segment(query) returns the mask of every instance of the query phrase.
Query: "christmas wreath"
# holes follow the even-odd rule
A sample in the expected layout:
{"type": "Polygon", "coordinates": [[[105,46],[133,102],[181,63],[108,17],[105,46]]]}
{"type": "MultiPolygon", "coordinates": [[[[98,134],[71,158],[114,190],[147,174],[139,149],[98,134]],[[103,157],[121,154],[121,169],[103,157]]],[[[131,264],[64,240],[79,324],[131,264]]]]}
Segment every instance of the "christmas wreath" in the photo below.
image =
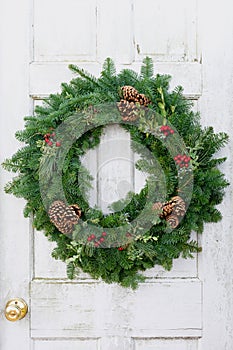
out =
{"type": "Polygon", "coordinates": [[[183,95],[183,90],[180,86],[171,91],[169,87],[170,76],[158,74],[154,77],[152,60],[147,57],[143,62],[140,73],[125,68],[117,75],[112,59],[106,59],[100,77],[95,77],[74,65],[68,66],[72,71],[79,75],[68,84],[63,82],[61,93],[51,95],[44,101],[44,105],[36,107],[34,116],[26,117],[24,130],[17,132],[15,138],[27,144],[3,164],[4,168],[19,174],[5,187],[6,192],[26,199],[24,214],[26,218],[32,215],[33,225],[37,230],[42,230],[50,240],[57,242],[57,246],[52,253],[53,257],[67,262],[67,275],[71,280],[77,276],[79,269],[90,274],[95,279],[101,278],[108,283],[116,282],[124,286],[135,288],[145,277],[138,272],[152,267],[156,264],[162,265],[167,270],[171,269],[173,260],[181,256],[186,258],[201,250],[196,241],[190,240],[191,231],[202,233],[204,222],[218,222],[222,217],[216,206],[223,200],[224,190],[228,183],[217,166],[226,158],[213,158],[214,154],[226,143],[228,138],[225,133],[215,133],[212,127],[201,128],[199,114],[192,111],[192,105],[183,95]],[[127,197],[113,204],[111,213],[106,215],[97,207],[91,208],[88,202],[88,191],[91,185],[92,177],[82,163],[82,158],[87,151],[98,146],[105,126],[111,124],[118,124],[131,134],[131,148],[141,156],[135,167],[148,174],[145,187],[138,193],[128,193],[127,197]]]}

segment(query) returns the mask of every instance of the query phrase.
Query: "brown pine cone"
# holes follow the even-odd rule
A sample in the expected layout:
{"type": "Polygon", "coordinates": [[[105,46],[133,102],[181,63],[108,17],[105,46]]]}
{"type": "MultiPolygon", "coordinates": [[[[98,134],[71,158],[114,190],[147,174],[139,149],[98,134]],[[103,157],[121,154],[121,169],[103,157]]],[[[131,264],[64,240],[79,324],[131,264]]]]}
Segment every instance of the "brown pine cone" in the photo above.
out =
{"type": "Polygon", "coordinates": [[[172,201],[176,203],[175,204],[173,210],[173,214],[174,212],[177,216],[182,217],[185,215],[186,210],[186,206],[184,201],[180,196],[176,196],[172,198],[172,201]]]}
{"type": "Polygon", "coordinates": [[[156,202],[152,207],[152,209],[157,210],[161,210],[160,218],[163,218],[167,220],[172,228],[176,228],[179,224],[179,218],[180,218],[184,216],[186,211],[186,207],[185,203],[182,198],[178,196],[174,196],[171,200],[163,204],[160,202],[156,202]]]}
{"type": "Polygon", "coordinates": [[[143,94],[140,94],[134,87],[130,86],[124,86],[121,88],[124,100],[126,100],[129,102],[137,102],[146,107],[152,102],[143,94]]]}
{"type": "Polygon", "coordinates": [[[178,196],[174,196],[171,200],[163,204],[163,216],[166,217],[166,216],[172,214],[170,213],[175,213],[176,215],[180,217],[185,215],[186,209],[185,203],[182,198],[178,196]]]}
{"type": "Polygon", "coordinates": [[[165,218],[172,213],[174,205],[175,204],[171,201],[164,203],[163,206],[163,217],[165,218]]]}
{"type": "Polygon", "coordinates": [[[131,102],[124,100],[122,100],[116,104],[121,114],[123,122],[124,121],[132,121],[130,122],[137,120],[139,116],[139,109],[137,105],[133,102],[131,102]]]}
{"type": "Polygon", "coordinates": [[[166,218],[166,220],[170,225],[173,230],[174,229],[179,225],[179,219],[177,215],[175,214],[170,214],[172,215],[168,215],[166,218]]]}
{"type": "Polygon", "coordinates": [[[140,102],[138,101],[139,95],[138,91],[134,88],[135,87],[130,86],[125,86],[121,87],[121,88],[124,100],[135,102],[140,102]]]}
{"type": "Polygon", "coordinates": [[[77,224],[80,216],[81,216],[81,211],[77,204],[66,206],[64,202],[59,200],[52,203],[49,209],[48,214],[51,222],[56,226],[59,231],[65,234],[68,234],[72,232],[75,224],[77,224]]]}
{"type": "Polygon", "coordinates": [[[68,206],[71,208],[72,208],[76,215],[77,217],[78,215],[78,220],[80,218],[81,214],[82,213],[80,208],[79,208],[78,204],[72,204],[68,206]]]}
{"type": "Polygon", "coordinates": [[[139,104],[144,106],[146,107],[152,102],[143,94],[139,94],[139,101],[137,102],[141,103],[139,104]]]}

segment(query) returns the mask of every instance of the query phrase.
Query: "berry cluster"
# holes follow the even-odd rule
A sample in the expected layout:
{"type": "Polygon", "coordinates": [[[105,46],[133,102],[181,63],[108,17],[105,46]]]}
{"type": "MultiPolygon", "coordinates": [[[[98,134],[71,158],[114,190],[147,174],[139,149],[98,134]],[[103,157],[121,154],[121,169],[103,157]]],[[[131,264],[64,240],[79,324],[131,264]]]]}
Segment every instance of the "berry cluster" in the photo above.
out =
{"type": "Polygon", "coordinates": [[[177,165],[181,168],[185,167],[188,168],[190,163],[191,158],[189,156],[185,155],[178,154],[178,155],[174,157],[174,159],[177,165]]]}
{"type": "Polygon", "coordinates": [[[100,238],[97,238],[96,235],[92,234],[89,237],[88,235],[87,241],[90,242],[94,242],[94,246],[97,247],[99,247],[105,240],[105,236],[106,238],[107,234],[106,232],[102,232],[102,234],[100,238]]]}
{"type": "Polygon", "coordinates": [[[45,142],[51,147],[55,142],[56,147],[60,147],[61,146],[61,142],[55,140],[56,135],[54,131],[53,133],[48,133],[44,135],[45,142]]]}
{"type": "Polygon", "coordinates": [[[175,131],[169,126],[168,125],[164,125],[160,127],[160,130],[164,135],[166,137],[170,135],[174,134],[175,131]]]}
{"type": "Polygon", "coordinates": [[[119,252],[120,251],[124,250],[124,248],[122,247],[118,247],[119,252]]]}

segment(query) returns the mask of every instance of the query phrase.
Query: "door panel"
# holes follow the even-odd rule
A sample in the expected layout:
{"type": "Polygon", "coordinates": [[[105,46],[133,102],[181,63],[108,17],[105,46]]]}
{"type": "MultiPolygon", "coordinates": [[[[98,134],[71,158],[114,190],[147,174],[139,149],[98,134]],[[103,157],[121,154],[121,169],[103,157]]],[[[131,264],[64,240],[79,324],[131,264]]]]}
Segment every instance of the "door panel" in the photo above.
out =
{"type": "Polygon", "coordinates": [[[96,57],[96,13],[95,0],[66,0],[66,2],[53,0],[48,1],[44,0],[35,0],[33,8],[33,21],[34,33],[33,37],[34,41],[34,61],[59,61],[76,60],[95,61],[96,57]]]}
{"type": "Polygon", "coordinates": [[[154,337],[201,337],[201,281],[189,279],[184,283],[181,279],[173,279],[165,281],[157,279],[155,283],[149,282],[142,284],[137,291],[125,290],[115,285],[109,286],[97,281],[80,279],[76,282],[45,280],[34,280],[31,284],[31,334],[33,338],[55,338],[86,337],[128,336],[149,338],[154,337]]]}
{"type": "Polygon", "coordinates": [[[196,0],[190,0],[187,6],[186,0],[177,0],[172,2],[168,0],[163,1],[155,0],[144,0],[146,1],[135,0],[134,6],[135,39],[137,50],[137,59],[141,58],[145,55],[153,56],[155,60],[162,61],[193,61],[198,60],[197,25],[197,4],[196,0]]]}

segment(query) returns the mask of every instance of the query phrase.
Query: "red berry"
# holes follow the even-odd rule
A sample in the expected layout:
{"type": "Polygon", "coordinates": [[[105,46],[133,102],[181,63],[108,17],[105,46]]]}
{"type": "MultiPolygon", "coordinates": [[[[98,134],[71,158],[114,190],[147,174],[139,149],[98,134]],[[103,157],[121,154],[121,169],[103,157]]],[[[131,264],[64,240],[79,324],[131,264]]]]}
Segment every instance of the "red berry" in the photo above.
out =
{"type": "Polygon", "coordinates": [[[165,136],[168,136],[169,134],[166,130],[164,133],[165,136]]]}
{"type": "Polygon", "coordinates": [[[51,135],[51,137],[54,137],[55,135],[54,131],[51,135]]]}
{"type": "Polygon", "coordinates": [[[97,247],[100,245],[99,242],[95,242],[94,246],[97,247]]]}
{"type": "Polygon", "coordinates": [[[56,146],[59,147],[61,146],[61,142],[56,142],[56,146]]]}
{"type": "Polygon", "coordinates": [[[48,143],[49,146],[52,146],[53,144],[50,140],[48,143]]]}
{"type": "Polygon", "coordinates": [[[188,167],[190,165],[187,163],[183,166],[188,167]]]}
{"type": "Polygon", "coordinates": [[[119,247],[118,250],[121,251],[125,248],[122,247],[119,247]]]}
{"type": "Polygon", "coordinates": [[[96,237],[93,233],[90,237],[93,239],[97,238],[96,237]]]}
{"type": "Polygon", "coordinates": [[[48,143],[50,142],[48,138],[45,138],[45,142],[48,143]]]}
{"type": "Polygon", "coordinates": [[[89,236],[87,240],[90,241],[92,240],[91,236],[89,236]]]}
{"type": "Polygon", "coordinates": [[[170,131],[171,134],[174,134],[174,130],[172,128],[170,131]]]}
{"type": "Polygon", "coordinates": [[[108,234],[106,232],[102,232],[102,236],[106,236],[108,234]]]}
{"type": "Polygon", "coordinates": [[[105,241],[105,240],[102,236],[99,240],[100,243],[101,241],[101,243],[105,241]]]}

